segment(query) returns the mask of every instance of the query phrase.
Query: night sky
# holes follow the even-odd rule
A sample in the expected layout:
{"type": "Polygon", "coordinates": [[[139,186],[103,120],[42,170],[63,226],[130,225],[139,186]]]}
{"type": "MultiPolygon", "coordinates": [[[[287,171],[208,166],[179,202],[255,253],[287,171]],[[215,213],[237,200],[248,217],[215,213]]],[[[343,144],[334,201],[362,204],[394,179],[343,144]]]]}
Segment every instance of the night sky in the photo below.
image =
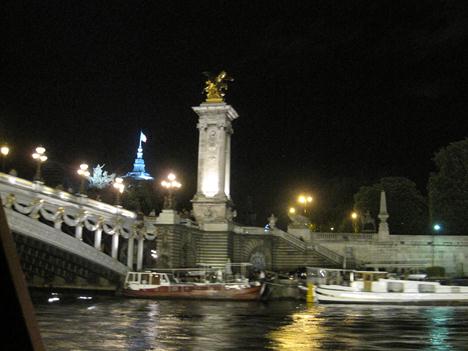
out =
{"type": "Polygon", "coordinates": [[[71,177],[81,162],[106,164],[106,170],[122,174],[131,170],[141,128],[149,139],[143,150],[148,171],[160,181],[171,170],[177,173],[185,187],[178,197],[185,204],[195,194],[198,132],[196,128],[197,116],[190,108],[203,102],[204,72],[225,70],[236,80],[229,85],[226,100],[241,115],[233,124],[231,193],[236,204],[242,206],[250,194],[261,223],[272,210],[279,215],[298,192],[303,191],[319,194],[321,185],[331,178],[355,178],[367,186],[386,176],[402,176],[413,180],[424,194],[430,172],[435,170],[431,157],[441,148],[468,136],[468,69],[468,1],[290,1],[61,1],[7,2],[2,8],[0,26],[3,35],[0,56],[0,137],[13,147],[8,166],[18,169],[19,176],[31,179],[35,167],[29,154],[39,143],[47,148],[50,164],[65,168],[71,177]]]}

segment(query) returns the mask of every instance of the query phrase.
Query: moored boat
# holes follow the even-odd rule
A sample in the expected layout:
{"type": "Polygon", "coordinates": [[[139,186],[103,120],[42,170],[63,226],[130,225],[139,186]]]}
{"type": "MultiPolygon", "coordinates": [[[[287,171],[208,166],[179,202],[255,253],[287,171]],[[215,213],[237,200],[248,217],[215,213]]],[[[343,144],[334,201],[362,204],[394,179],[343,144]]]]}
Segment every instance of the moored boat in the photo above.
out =
{"type": "Polygon", "coordinates": [[[359,275],[362,279],[348,281],[347,284],[318,284],[315,288],[315,294],[316,300],[320,303],[359,304],[393,304],[416,305],[468,305],[468,287],[458,286],[442,285],[438,282],[415,280],[391,279],[385,277],[386,272],[350,271],[352,277],[359,275]]]}
{"type": "Polygon", "coordinates": [[[239,279],[227,282],[223,281],[211,281],[198,279],[198,281],[182,281],[171,273],[154,271],[152,272],[128,272],[126,278],[122,294],[127,297],[148,298],[170,298],[193,299],[232,300],[246,301],[259,300],[264,290],[264,285],[259,282],[250,282],[246,279],[239,279]]]}

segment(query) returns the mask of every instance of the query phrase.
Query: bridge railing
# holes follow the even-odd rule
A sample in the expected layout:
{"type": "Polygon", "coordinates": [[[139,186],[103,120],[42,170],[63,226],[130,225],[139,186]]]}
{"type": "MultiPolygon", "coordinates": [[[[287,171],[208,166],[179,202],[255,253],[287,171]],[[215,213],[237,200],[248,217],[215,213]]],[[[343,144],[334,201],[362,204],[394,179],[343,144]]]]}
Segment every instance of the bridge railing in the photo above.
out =
{"type": "Polygon", "coordinates": [[[314,250],[321,255],[337,264],[341,267],[342,266],[344,261],[344,257],[341,255],[323,246],[318,244],[314,244],[313,247],[314,250]]]}
{"type": "Polygon", "coordinates": [[[369,241],[373,241],[378,239],[378,233],[341,233],[319,232],[312,232],[312,239],[315,241],[369,241]]]}
{"type": "Polygon", "coordinates": [[[302,251],[306,251],[306,243],[295,236],[289,233],[283,231],[277,228],[271,229],[266,229],[261,227],[245,226],[241,226],[237,225],[233,228],[235,233],[255,235],[271,235],[275,236],[280,237],[296,248],[302,251]]]}
{"type": "Polygon", "coordinates": [[[127,267],[133,267],[134,247],[134,240],[137,240],[137,269],[142,269],[143,253],[143,240],[153,240],[153,228],[145,226],[144,222],[139,220],[134,212],[126,210],[120,207],[107,204],[78,195],[73,195],[66,192],[48,187],[39,182],[32,182],[6,174],[0,173],[0,194],[4,206],[36,220],[42,218],[52,223],[54,228],[62,231],[64,224],[74,229],[74,237],[78,240],[83,241],[83,228],[94,234],[94,248],[102,252],[102,233],[112,236],[112,240],[110,256],[118,261],[119,243],[120,238],[128,240],[127,251],[127,267]]]}
{"type": "Polygon", "coordinates": [[[306,251],[306,243],[295,236],[289,233],[283,231],[279,229],[275,228],[272,232],[272,234],[278,236],[282,238],[294,246],[302,251],[306,251]]]}

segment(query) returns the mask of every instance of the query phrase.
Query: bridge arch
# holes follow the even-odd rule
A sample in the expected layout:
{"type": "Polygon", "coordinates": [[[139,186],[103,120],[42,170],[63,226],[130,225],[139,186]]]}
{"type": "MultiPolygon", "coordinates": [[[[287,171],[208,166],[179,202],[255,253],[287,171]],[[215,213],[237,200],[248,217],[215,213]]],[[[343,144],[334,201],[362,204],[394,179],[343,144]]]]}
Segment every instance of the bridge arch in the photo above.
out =
{"type": "Polygon", "coordinates": [[[266,243],[264,239],[249,239],[244,245],[244,258],[245,262],[250,262],[256,270],[261,270],[270,269],[272,265],[272,259],[270,243],[266,243]]]}

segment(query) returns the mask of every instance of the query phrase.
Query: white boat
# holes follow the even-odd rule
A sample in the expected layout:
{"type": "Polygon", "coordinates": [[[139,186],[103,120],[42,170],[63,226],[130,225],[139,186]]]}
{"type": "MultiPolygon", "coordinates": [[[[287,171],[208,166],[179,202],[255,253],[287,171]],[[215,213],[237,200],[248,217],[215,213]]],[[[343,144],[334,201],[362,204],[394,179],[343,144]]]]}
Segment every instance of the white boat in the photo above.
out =
{"type": "Polygon", "coordinates": [[[415,280],[392,279],[386,278],[387,272],[359,271],[347,271],[353,279],[344,282],[346,284],[323,284],[319,283],[315,287],[315,299],[320,303],[351,304],[393,304],[416,305],[468,305],[468,287],[462,286],[456,286],[442,285],[438,282],[415,280]]]}

